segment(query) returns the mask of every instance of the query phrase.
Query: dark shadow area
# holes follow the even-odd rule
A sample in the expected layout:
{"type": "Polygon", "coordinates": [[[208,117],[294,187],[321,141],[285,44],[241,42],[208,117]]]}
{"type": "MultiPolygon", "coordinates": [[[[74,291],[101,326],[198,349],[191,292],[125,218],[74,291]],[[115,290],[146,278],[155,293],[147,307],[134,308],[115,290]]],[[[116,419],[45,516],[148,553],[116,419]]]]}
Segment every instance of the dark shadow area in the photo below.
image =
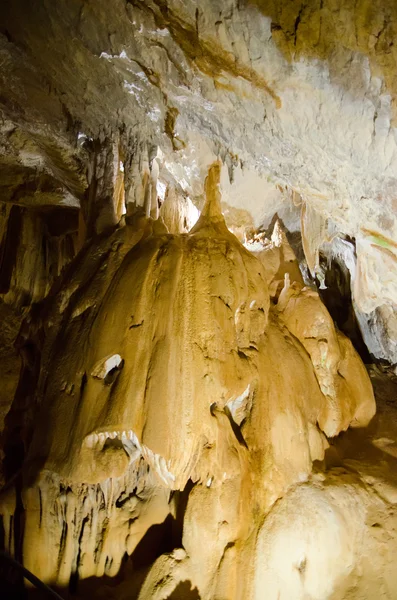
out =
{"type": "Polygon", "coordinates": [[[6,294],[10,288],[12,274],[16,263],[18,246],[15,242],[17,240],[21,237],[22,224],[23,208],[17,205],[13,205],[10,212],[6,234],[0,244],[0,294],[6,294]]]}
{"type": "MultiPolygon", "coordinates": [[[[174,519],[169,514],[164,523],[151,526],[138,544],[131,556],[125,555],[124,559],[118,574],[114,577],[104,576],[100,578],[94,577],[81,580],[77,571],[71,574],[69,586],[64,588],[52,586],[53,590],[63,599],[83,599],[93,597],[106,589],[106,597],[116,599],[127,592],[124,585],[128,585],[128,597],[132,600],[138,597],[140,589],[152,565],[161,554],[173,551],[172,531],[174,519]]],[[[24,587],[20,573],[14,572],[8,576],[9,584],[0,588],[0,597],[8,600],[46,600],[53,597],[41,589],[24,587]],[[6,591],[5,596],[1,590],[6,591]]],[[[0,585],[4,580],[0,579],[0,585]]]]}
{"type": "MultiPolygon", "coordinates": [[[[117,575],[113,577],[108,576],[80,579],[78,570],[71,574],[69,585],[63,588],[52,586],[53,591],[66,600],[81,600],[98,596],[115,600],[128,597],[129,600],[136,600],[143,584],[153,564],[161,555],[170,553],[176,548],[182,548],[183,523],[190,492],[195,485],[190,479],[184,490],[173,492],[169,503],[173,505],[175,519],[170,513],[162,523],[153,525],[148,529],[130,556],[125,554],[121,567],[117,575]]],[[[25,587],[21,573],[15,572],[10,573],[8,578],[10,582],[6,585],[6,577],[2,579],[0,570],[0,597],[8,600],[45,600],[52,597],[46,590],[29,587],[25,587]]],[[[175,600],[197,600],[201,599],[196,589],[192,589],[190,581],[184,581],[179,583],[169,598],[175,600]]],[[[8,543],[4,538],[4,528],[0,522],[0,542],[4,548],[8,543]]]]}
{"type": "MultiPolygon", "coordinates": [[[[134,600],[138,597],[139,589],[135,591],[137,587],[135,577],[131,580],[125,579],[121,588],[119,578],[104,577],[100,578],[87,579],[84,588],[77,594],[72,594],[65,590],[58,588],[54,589],[55,593],[63,600],[83,600],[91,598],[94,599],[98,592],[98,597],[105,598],[108,600],[119,600],[119,598],[134,600]]],[[[2,600],[52,600],[56,600],[56,597],[37,589],[24,589],[14,590],[2,588],[1,593],[2,600]]],[[[167,600],[201,600],[198,590],[194,587],[188,579],[179,583],[173,591],[167,598],[167,600]]],[[[144,577],[138,575],[138,579],[143,583],[144,577]]]]}
{"type": "Polygon", "coordinates": [[[167,600],[200,600],[200,596],[198,592],[197,588],[191,588],[191,585],[189,581],[180,582],[170,596],[168,596],[167,600]]]}
{"type": "Polygon", "coordinates": [[[185,514],[189,497],[194,485],[191,479],[189,479],[183,491],[173,491],[170,499],[170,503],[173,502],[176,507],[176,515],[172,523],[172,532],[173,548],[177,548],[182,547],[183,526],[185,514]]]}
{"type": "MultiPolygon", "coordinates": [[[[139,542],[130,557],[126,554],[118,574],[114,577],[105,576],[101,578],[94,577],[80,580],[77,573],[72,574],[68,590],[57,590],[63,598],[85,598],[94,597],[101,588],[106,588],[107,597],[117,599],[122,587],[124,595],[126,591],[125,586],[128,581],[128,598],[134,599],[138,597],[142,585],[153,564],[162,554],[171,552],[175,548],[173,532],[175,521],[172,515],[168,515],[163,523],[152,525],[139,542]]],[[[40,598],[29,593],[29,598],[40,598]]]]}
{"type": "Polygon", "coordinates": [[[171,552],[175,547],[173,540],[173,524],[174,520],[172,516],[168,515],[164,522],[150,527],[136,547],[130,558],[135,569],[140,569],[152,565],[158,557],[165,553],[171,552]]]}
{"type": "Polygon", "coordinates": [[[328,259],[320,255],[320,263],[325,275],[325,282],[326,289],[317,288],[322,300],[327,308],[332,318],[339,328],[351,341],[365,364],[372,362],[371,358],[362,336],[355,314],[352,302],[351,287],[351,277],[348,269],[338,261],[333,259],[329,263],[328,259]]]}
{"type": "Polygon", "coordinates": [[[27,581],[42,593],[42,597],[54,600],[63,600],[58,594],[29,571],[7,553],[1,550],[0,553],[0,585],[1,597],[12,600],[22,600],[27,598],[28,593],[25,587],[25,581],[27,581]]]}
{"type": "Polygon", "coordinates": [[[325,451],[325,460],[314,464],[314,468],[319,470],[340,469],[370,481],[377,482],[376,485],[386,485],[393,490],[397,490],[397,377],[392,377],[377,366],[370,366],[369,372],[374,390],[377,406],[377,412],[367,427],[357,428],[350,428],[336,437],[329,439],[330,447],[325,451]]]}

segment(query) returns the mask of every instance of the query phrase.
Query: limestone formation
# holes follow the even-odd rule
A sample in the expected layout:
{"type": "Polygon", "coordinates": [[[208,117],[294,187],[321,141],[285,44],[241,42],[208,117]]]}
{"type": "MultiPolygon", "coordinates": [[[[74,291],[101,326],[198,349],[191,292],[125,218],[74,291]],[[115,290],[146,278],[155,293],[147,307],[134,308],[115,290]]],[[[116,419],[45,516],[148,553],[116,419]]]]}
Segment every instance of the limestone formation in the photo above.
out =
{"type": "MultiPolygon", "coordinates": [[[[22,550],[25,565],[45,582],[64,586],[72,579],[117,575],[125,554],[133,554],[147,529],[179,511],[174,495],[194,486],[188,497],[180,545],[185,549],[182,558],[159,558],[140,592],[139,598],[159,597],[187,578],[203,597],[249,598],[255,593],[244,565],[254,559],[253,539],[268,510],[291,486],[309,479],[313,461],[321,461],[328,444],[326,436],[334,436],[351,425],[366,426],[374,414],[374,398],[368,377],[349,341],[338,334],[318,295],[295,283],[283,288],[276,306],[270,302],[266,272],[260,260],[247,250],[227,228],[220,210],[219,162],[210,168],[206,183],[206,204],[197,223],[188,234],[171,234],[151,220],[137,215],[98,246],[88,246],[40,310],[30,328],[42,327],[41,366],[29,418],[20,415],[17,396],[8,419],[8,437],[18,428],[27,454],[22,466],[21,502],[26,510],[22,550]],[[163,589],[157,578],[171,577],[173,583],[163,589]]],[[[7,495],[3,511],[7,537],[14,545],[12,501],[7,495]]],[[[292,250],[285,248],[276,276],[289,278],[292,250]]],[[[283,238],[278,225],[273,237],[279,249],[283,238]]]]}
{"type": "MultiPolygon", "coordinates": [[[[396,124],[397,10],[395,0],[111,0],[2,0],[0,8],[0,548],[65,598],[110,598],[114,600],[397,600],[394,558],[396,550],[397,459],[397,147],[396,124]]],[[[42,597],[3,567],[0,552],[0,597],[42,597]]]]}

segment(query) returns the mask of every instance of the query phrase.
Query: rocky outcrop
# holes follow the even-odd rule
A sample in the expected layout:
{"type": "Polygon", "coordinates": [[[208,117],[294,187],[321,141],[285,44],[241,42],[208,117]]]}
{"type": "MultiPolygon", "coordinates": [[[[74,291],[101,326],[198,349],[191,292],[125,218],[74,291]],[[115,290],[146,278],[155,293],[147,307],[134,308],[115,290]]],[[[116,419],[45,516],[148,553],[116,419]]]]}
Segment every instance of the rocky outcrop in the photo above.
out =
{"type": "MultiPolygon", "coordinates": [[[[204,599],[223,595],[229,598],[256,597],[252,580],[243,566],[253,561],[255,537],[262,520],[275,502],[294,485],[309,479],[313,461],[323,460],[328,439],[351,425],[365,427],[376,412],[369,378],[350,342],[337,332],[316,291],[305,288],[302,281],[289,285],[289,261],[275,270],[286,281],[276,305],[270,301],[266,272],[260,261],[227,230],[221,211],[219,186],[220,166],[217,162],[209,171],[206,184],[206,204],[195,227],[187,234],[168,234],[163,224],[137,214],[110,235],[85,247],[27,328],[26,345],[36,339],[35,354],[40,365],[28,412],[20,409],[27,399],[17,394],[6,424],[9,477],[20,466],[22,481],[19,503],[6,494],[2,510],[6,539],[17,546],[13,524],[19,518],[18,507],[22,503],[25,513],[21,551],[25,565],[45,582],[64,586],[74,580],[118,574],[124,556],[133,554],[147,530],[180,512],[182,500],[173,494],[188,494],[179,551],[158,558],[138,598],[165,597],[166,591],[188,579],[204,599]],[[27,452],[21,465],[12,464],[18,441],[27,452]],[[164,588],[157,578],[169,581],[164,588]]],[[[292,251],[276,224],[276,247],[291,258],[292,251]]],[[[31,366],[27,364],[21,378],[31,377],[31,366]]]]}

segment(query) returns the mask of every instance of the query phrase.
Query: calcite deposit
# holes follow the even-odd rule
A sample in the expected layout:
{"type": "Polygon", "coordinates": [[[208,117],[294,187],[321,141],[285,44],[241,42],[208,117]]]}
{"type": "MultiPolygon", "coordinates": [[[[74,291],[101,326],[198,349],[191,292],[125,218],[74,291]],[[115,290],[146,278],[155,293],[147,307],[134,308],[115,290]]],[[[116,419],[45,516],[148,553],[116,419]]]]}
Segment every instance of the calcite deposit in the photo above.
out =
{"type": "MultiPolygon", "coordinates": [[[[137,213],[97,247],[88,246],[28,326],[44,342],[34,350],[42,357],[30,414],[21,414],[18,393],[10,413],[6,432],[11,448],[16,429],[27,453],[22,465],[21,501],[25,511],[22,551],[25,566],[46,582],[65,587],[69,581],[117,574],[125,555],[133,555],[148,528],[177,516],[182,500],[174,494],[188,494],[181,536],[171,555],[157,558],[138,598],[165,598],[167,589],[188,579],[202,597],[250,598],[258,594],[245,566],[254,560],[254,543],[260,524],[276,501],[294,485],[308,480],[314,461],[322,461],[330,438],[351,425],[365,427],[374,415],[375,403],[369,378],[349,340],[338,333],[316,291],[307,289],[299,276],[290,284],[289,262],[278,261],[277,276],[286,281],[277,301],[270,300],[265,264],[274,247],[262,251],[259,259],[245,248],[227,228],[221,210],[219,185],[220,163],[212,165],[206,181],[206,203],[196,225],[187,233],[169,234],[164,224],[137,213]],[[168,582],[164,589],[158,578],[168,582]]],[[[9,544],[17,544],[12,527],[18,509],[16,500],[6,494],[3,520],[9,544]]],[[[284,259],[293,254],[277,223],[273,238],[284,259]]]]}
{"type": "MultiPolygon", "coordinates": [[[[0,8],[0,549],[65,598],[112,598],[116,600],[397,600],[396,557],[397,453],[397,143],[396,128],[397,6],[394,0],[89,0],[2,0],[0,8]]],[[[0,556],[0,595],[40,597],[20,576],[10,582],[0,556]]]]}

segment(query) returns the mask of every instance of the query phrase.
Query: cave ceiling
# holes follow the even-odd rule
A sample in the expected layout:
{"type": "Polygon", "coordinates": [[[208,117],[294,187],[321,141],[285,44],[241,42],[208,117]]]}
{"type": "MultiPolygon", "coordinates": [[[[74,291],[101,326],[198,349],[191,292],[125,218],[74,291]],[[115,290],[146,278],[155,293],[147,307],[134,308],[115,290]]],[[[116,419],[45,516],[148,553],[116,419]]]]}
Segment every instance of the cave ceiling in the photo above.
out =
{"type": "Polygon", "coordinates": [[[89,165],[95,144],[117,143],[127,165],[143,144],[150,145],[149,161],[157,152],[162,180],[172,182],[201,207],[205,171],[214,158],[221,157],[225,164],[223,178],[224,202],[240,212],[248,228],[267,224],[277,209],[294,229],[299,228],[299,203],[307,203],[327,223],[319,243],[337,236],[355,238],[360,274],[358,301],[365,313],[395,301],[397,276],[396,245],[397,160],[396,145],[396,6],[394,2],[275,2],[269,1],[223,2],[114,1],[111,9],[106,1],[41,2],[16,0],[2,3],[0,10],[1,34],[1,167],[12,181],[2,183],[1,198],[4,202],[79,206],[89,183],[89,165]]]}

